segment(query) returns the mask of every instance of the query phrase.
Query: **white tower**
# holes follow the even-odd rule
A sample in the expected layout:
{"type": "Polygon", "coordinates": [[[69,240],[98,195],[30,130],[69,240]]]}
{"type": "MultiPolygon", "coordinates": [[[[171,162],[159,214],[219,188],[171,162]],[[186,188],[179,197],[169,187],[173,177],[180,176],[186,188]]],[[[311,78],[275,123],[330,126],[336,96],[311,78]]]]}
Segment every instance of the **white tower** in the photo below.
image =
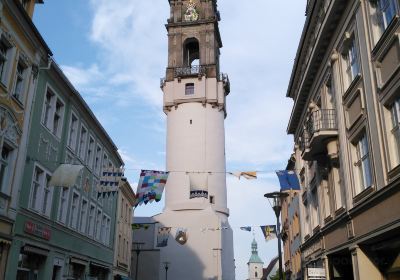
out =
{"type": "Polygon", "coordinates": [[[165,279],[165,272],[162,262],[169,262],[168,278],[176,280],[194,279],[235,280],[232,230],[228,222],[229,211],[227,207],[224,120],[226,116],[226,105],[225,101],[230,89],[228,77],[219,72],[219,58],[222,45],[218,24],[220,17],[217,8],[217,0],[170,0],[171,15],[166,26],[168,33],[168,66],[166,72],[166,78],[162,80],[161,87],[164,94],[164,111],[167,116],[167,155],[166,159],[167,169],[170,173],[166,187],[166,204],[163,213],[155,217],[163,227],[171,227],[171,235],[167,247],[160,248],[161,252],[160,279],[165,279]],[[183,246],[174,240],[178,228],[187,229],[187,241],[183,246]]]}
{"type": "Polygon", "coordinates": [[[263,275],[263,262],[258,255],[257,244],[257,243],[254,238],[253,241],[251,245],[252,249],[252,254],[249,260],[248,265],[248,280],[257,280],[262,279],[263,275]]]}

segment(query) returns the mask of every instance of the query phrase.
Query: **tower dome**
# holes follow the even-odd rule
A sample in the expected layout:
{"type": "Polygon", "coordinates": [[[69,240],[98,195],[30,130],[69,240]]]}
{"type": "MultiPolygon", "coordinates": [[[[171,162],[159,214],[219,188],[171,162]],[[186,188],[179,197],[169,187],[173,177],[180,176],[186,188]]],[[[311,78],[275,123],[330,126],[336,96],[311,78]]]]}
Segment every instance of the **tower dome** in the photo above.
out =
{"type": "Polygon", "coordinates": [[[258,253],[258,247],[257,243],[255,239],[254,238],[252,244],[251,242],[251,247],[252,253],[248,263],[248,280],[260,280],[263,276],[263,262],[259,256],[258,253]]]}

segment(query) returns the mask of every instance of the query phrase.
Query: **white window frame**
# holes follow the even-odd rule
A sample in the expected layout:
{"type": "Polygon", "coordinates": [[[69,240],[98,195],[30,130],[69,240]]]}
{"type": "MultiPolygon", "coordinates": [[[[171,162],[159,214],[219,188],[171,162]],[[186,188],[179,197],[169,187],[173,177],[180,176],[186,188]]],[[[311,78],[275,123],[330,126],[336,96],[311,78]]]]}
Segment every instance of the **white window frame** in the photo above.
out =
{"type": "Polygon", "coordinates": [[[60,189],[59,207],[58,212],[58,221],[63,224],[66,224],[67,222],[68,214],[69,200],[70,192],[70,188],[68,187],[63,187],[61,188],[60,189]],[[63,192],[66,191],[66,193],[63,192]],[[65,197],[64,195],[65,193],[65,197]]]}
{"type": "Polygon", "coordinates": [[[79,212],[80,198],[80,193],[76,190],[74,189],[72,194],[71,201],[71,210],[70,214],[69,225],[72,229],[77,230],[78,230],[79,224],[79,216],[80,210],[79,212]],[[75,206],[74,203],[74,198],[75,194],[77,197],[75,206]]]}
{"type": "Polygon", "coordinates": [[[87,166],[91,169],[93,169],[93,165],[94,157],[96,146],[95,138],[90,134],[89,134],[87,147],[86,156],[86,160],[87,166]]]}
{"type": "Polygon", "coordinates": [[[5,54],[0,51],[0,59],[3,63],[0,62],[0,82],[7,88],[10,80],[12,65],[14,60],[13,58],[15,54],[15,49],[13,45],[4,37],[6,36],[1,35],[0,39],[0,43],[5,50],[5,54]]]}
{"type": "Polygon", "coordinates": [[[353,163],[355,167],[354,170],[355,195],[359,194],[364,190],[372,186],[373,184],[371,161],[369,147],[369,141],[367,137],[367,133],[364,131],[356,140],[352,145],[353,163]]]}
{"type": "Polygon", "coordinates": [[[15,76],[14,87],[13,91],[12,96],[16,99],[22,104],[24,104],[26,90],[28,67],[21,58],[20,58],[17,63],[16,67],[15,76]]]}
{"type": "Polygon", "coordinates": [[[68,139],[68,147],[69,147],[74,151],[76,151],[76,147],[77,143],[79,128],[79,119],[77,115],[73,112],[71,112],[69,125],[69,129],[68,134],[69,132],[68,139]],[[76,121],[76,122],[73,123],[73,120],[75,117],[76,121]]]}
{"type": "Polygon", "coordinates": [[[83,161],[85,161],[86,152],[88,140],[89,132],[86,126],[82,123],[80,127],[79,134],[78,147],[78,151],[77,153],[79,158],[83,161]],[[82,135],[83,128],[86,132],[85,131],[85,135],[82,135]],[[84,136],[84,139],[82,139],[82,136],[84,136]]]}
{"type": "Polygon", "coordinates": [[[108,168],[108,155],[106,151],[105,150],[104,148],[102,159],[102,168],[100,176],[102,176],[102,173],[105,168],[108,168]]]}
{"type": "Polygon", "coordinates": [[[103,153],[102,155],[103,150],[100,144],[98,142],[96,145],[95,159],[94,162],[94,173],[98,175],[100,175],[102,163],[102,159],[103,153]]]}
{"type": "Polygon", "coordinates": [[[386,123],[388,124],[388,133],[389,151],[390,169],[394,169],[396,167],[400,165],[400,97],[396,97],[398,98],[390,105],[388,112],[389,111],[390,116],[386,123]]]}
{"type": "Polygon", "coordinates": [[[85,234],[87,230],[87,223],[89,207],[89,200],[84,197],[83,196],[81,200],[80,215],[80,232],[85,234]],[[87,204],[84,204],[85,203],[87,204]]]}
{"type": "Polygon", "coordinates": [[[111,225],[111,219],[108,215],[107,217],[106,224],[106,234],[105,243],[106,245],[110,245],[110,241],[111,225]]]}
{"type": "Polygon", "coordinates": [[[50,217],[52,205],[52,199],[54,187],[48,184],[50,180],[52,174],[45,168],[37,163],[35,163],[34,166],[32,176],[31,190],[29,204],[29,208],[35,212],[36,212],[47,217],[50,217]],[[36,170],[41,170],[42,176],[35,180],[36,170]]]}
{"type": "Polygon", "coordinates": [[[103,213],[101,208],[97,207],[96,211],[95,226],[95,239],[98,241],[100,241],[101,235],[101,229],[102,217],[102,213],[103,213]]]}
{"type": "Polygon", "coordinates": [[[95,229],[96,215],[97,211],[95,203],[91,202],[90,201],[90,205],[88,213],[88,225],[87,232],[90,237],[94,238],[95,236],[95,229]],[[93,208],[94,210],[93,216],[92,217],[90,212],[93,208]]]}
{"type": "Polygon", "coordinates": [[[343,78],[345,83],[345,89],[347,89],[350,85],[361,72],[361,67],[359,46],[357,42],[358,38],[356,34],[355,30],[350,32],[346,32],[346,39],[344,40],[344,44],[342,52],[342,62],[343,78]]]}
{"type": "Polygon", "coordinates": [[[63,126],[65,111],[65,103],[60,97],[54,89],[48,84],[46,84],[46,88],[44,97],[44,101],[42,113],[42,119],[41,123],[54,135],[59,139],[61,138],[63,126]],[[57,127],[55,127],[55,120],[58,115],[57,127]],[[47,98],[48,94],[51,95],[50,99],[47,98]],[[59,112],[57,112],[57,108],[61,108],[59,112]],[[60,107],[56,106],[61,103],[60,107]]]}
{"type": "Polygon", "coordinates": [[[0,192],[3,193],[8,194],[11,188],[10,187],[11,180],[12,176],[13,171],[14,173],[14,168],[16,156],[16,147],[13,145],[9,143],[3,138],[0,142],[1,143],[0,148],[1,148],[0,153],[0,192]],[[8,154],[6,158],[3,158],[3,149],[7,149],[8,150],[8,154]]]}

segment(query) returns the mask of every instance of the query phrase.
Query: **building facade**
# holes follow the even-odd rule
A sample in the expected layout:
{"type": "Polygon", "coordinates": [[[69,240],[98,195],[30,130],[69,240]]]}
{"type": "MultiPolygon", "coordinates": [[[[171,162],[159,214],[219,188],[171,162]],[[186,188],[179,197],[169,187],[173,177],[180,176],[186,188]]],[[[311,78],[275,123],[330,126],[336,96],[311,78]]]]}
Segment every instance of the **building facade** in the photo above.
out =
{"type": "Polygon", "coordinates": [[[302,266],[305,279],[399,279],[400,225],[400,138],[399,130],[400,102],[400,49],[398,37],[400,29],[398,0],[330,0],[320,1],[308,0],[307,5],[306,20],[288,89],[287,96],[295,100],[287,132],[294,135],[295,145],[295,168],[302,186],[300,200],[302,266]]]}
{"type": "Polygon", "coordinates": [[[83,99],[64,75],[56,63],[52,62],[46,67],[40,69],[37,87],[33,103],[25,168],[23,169],[18,206],[18,210],[13,232],[13,239],[9,256],[5,279],[50,279],[54,280],[69,279],[112,279],[116,217],[118,205],[118,195],[98,195],[98,185],[103,168],[120,167],[124,164],[114,144],[83,99]],[[63,163],[83,166],[74,186],[69,187],[59,187],[50,185],[50,180],[54,172],[63,163]]]}
{"type": "Polygon", "coordinates": [[[258,252],[257,247],[258,247],[257,243],[255,239],[253,239],[253,241],[251,245],[252,253],[250,258],[247,264],[248,266],[248,280],[261,280],[263,276],[263,265],[264,263],[258,255],[258,252]]]}
{"type": "MultiPolygon", "coordinates": [[[[228,221],[229,211],[227,204],[224,121],[226,116],[226,98],[230,91],[229,78],[220,72],[220,51],[222,44],[219,28],[220,15],[217,8],[217,1],[170,0],[170,16],[166,26],[168,33],[168,64],[165,77],[160,84],[164,94],[163,108],[167,118],[167,147],[166,163],[169,176],[166,185],[165,207],[163,213],[154,217],[162,226],[171,228],[171,235],[176,236],[183,230],[187,238],[181,242],[168,242],[168,246],[160,248],[161,254],[161,262],[172,262],[168,273],[171,279],[222,279],[229,280],[234,279],[233,233],[228,221]],[[172,264],[180,263],[179,267],[172,264]]],[[[164,269],[160,265],[161,275],[164,269]]]]}
{"type": "Polygon", "coordinates": [[[25,161],[28,130],[34,92],[37,81],[38,68],[47,64],[47,59],[51,52],[33,24],[31,18],[33,14],[35,4],[43,1],[25,0],[27,1],[5,0],[0,2],[0,123],[0,148],[1,152],[0,163],[0,279],[3,279],[12,239],[12,229],[15,221],[20,181],[19,171],[23,168],[25,161]]]}
{"type": "Polygon", "coordinates": [[[114,279],[119,280],[130,279],[129,277],[131,265],[132,232],[132,227],[133,207],[135,203],[135,195],[128,181],[124,181],[119,188],[118,197],[118,207],[116,215],[116,219],[117,221],[115,229],[116,230],[114,244],[115,244],[114,251],[114,267],[113,271],[114,279]]]}
{"type": "MultiPolygon", "coordinates": [[[[286,278],[292,280],[302,279],[301,254],[300,248],[301,244],[300,207],[300,198],[299,191],[296,190],[286,191],[290,195],[284,199],[282,203],[282,209],[281,213],[282,221],[282,235],[284,263],[286,278]]],[[[295,163],[293,156],[289,161],[286,170],[293,170],[295,163]]]]}

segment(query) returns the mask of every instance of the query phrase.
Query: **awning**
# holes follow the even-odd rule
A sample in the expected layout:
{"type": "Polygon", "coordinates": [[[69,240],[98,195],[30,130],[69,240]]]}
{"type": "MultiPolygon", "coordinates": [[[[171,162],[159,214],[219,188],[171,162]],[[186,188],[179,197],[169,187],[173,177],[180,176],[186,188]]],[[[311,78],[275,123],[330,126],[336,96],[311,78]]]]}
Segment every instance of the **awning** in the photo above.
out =
{"type": "Polygon", "coordinates": [[[74,263],[79,264],[85,266],[89,263],[87,261],[72,257],[70,259],[71,264],[72,263],[74,263]]]}
{"type": "Polygon", "coordinates": [[[74,186],[80,171],[83,169],[83,165],[61,164],[56,170],[53,174],[49,183],[50,186],[65,187],[72,187],[74,186]]]}
{"type": "Polygon", "coordinates": [[[44,249],[28,245],[26,245],[22,247],[23,252],[26,253],[34,254],[43,256],[47,257],[49,253],[49,250],[44,249]]]}

